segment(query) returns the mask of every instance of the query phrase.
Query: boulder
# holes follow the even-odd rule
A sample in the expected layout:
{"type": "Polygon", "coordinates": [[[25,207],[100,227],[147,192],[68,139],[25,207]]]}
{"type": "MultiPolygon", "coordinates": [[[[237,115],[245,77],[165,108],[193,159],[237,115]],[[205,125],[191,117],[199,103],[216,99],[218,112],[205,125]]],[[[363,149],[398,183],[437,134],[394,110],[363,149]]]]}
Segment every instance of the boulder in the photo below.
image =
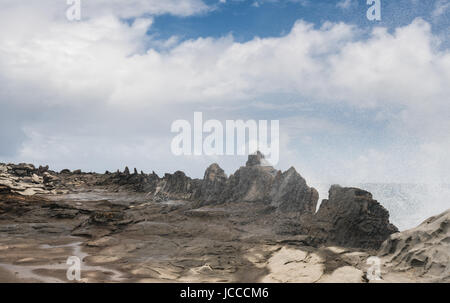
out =
{"type": "Polygon", "coordinates": [[[59,178],[47,172],[43,173],[43,183],[46,184],[46,185],[59,180],[59,178]]]}
{"type": "Polygon", "coordinates": [[[15,164],[10,165],[11,171],[12,169],[12,174],[13,174],[20,177],[31,176],[36,170],[33,164],[19,163],[21,164],[13,165],[15,164]]]}
{"type": "Polygon", "coordinates": [[[41,175],[46,172],[48,172],[49,168],[49,166],[47,165],[45,166],[39,166],[38,170],[38,174],[41,175]]]}
{"type": "Polygon", "coordinates": [[[42,183],[43,180],[38,176],[39,175],[34,174],[32,176],[32,182],[38,184],[42,183]]]}
{"type": "Polygon", "coordinates": [[[337,185],[333,185],[329,191],[329,200],[323,200],[317,213],[316,213],[309,229],[309,234],[315,237],[316,240],[328,244],[349,247],[369,249],[378,249],[385,240],[392,234],[399,231],[396,227],[389,222],[389,212],[373,198],[369,192],[356,188],[347,188],[337,185]]]}

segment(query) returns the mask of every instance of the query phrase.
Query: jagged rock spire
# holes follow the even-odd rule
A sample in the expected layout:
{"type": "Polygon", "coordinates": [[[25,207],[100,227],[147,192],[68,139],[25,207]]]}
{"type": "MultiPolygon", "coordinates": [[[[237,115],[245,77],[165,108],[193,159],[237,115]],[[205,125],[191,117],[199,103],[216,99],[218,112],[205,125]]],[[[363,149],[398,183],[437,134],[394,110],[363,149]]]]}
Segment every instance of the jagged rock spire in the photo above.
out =
{"type": "Polygon", "coordinates": [[[248,156],[248,160],[246,163],[246,165],[247,167],[254,166],[262,165],[262,160],[266,157],[259,151],[255,152],[257,153],[248,156]]]}

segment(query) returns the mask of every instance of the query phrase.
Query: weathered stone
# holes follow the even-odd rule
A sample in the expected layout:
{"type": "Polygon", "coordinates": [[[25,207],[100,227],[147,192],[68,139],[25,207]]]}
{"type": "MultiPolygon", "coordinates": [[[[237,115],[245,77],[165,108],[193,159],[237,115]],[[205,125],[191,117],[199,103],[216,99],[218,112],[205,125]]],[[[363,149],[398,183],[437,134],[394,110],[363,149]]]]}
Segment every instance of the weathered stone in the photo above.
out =
{"type": "Polygon", "coordinates": [[[8,170],[6,165],[2,164],[0,166],[0,173],[6,173],[8,170]]]}
{"type": "Polygon", "coordinates": [[[11,188],[5,185],[0,184],[0,194],[7,194],[11,193],[11,188]]]}
{"type": "Polygon", "coordinates": [[[124,173],[125,175],[129,175],[130,173],[129,168],[126,166],[124,170],[124,173]]]}
{"type": "Polygon", "coordinates": [[[262,166],[245,166],[236,171],[228,180],[226,188],[221,196],[220,201],[227,202],[235,201],[236,202],[240,201],[247,202],[257,202],[270,203],[269,198],[270,190],[277,172],[272,167],[262,166]]]}
{"type": "Polygon", "coordinates": [[[323,200],[318,211],[314,217],[314,221],[309,229],[311,235],[325,243],[347,247],[374,249],[378,249],[383,242],[393,233],[399,230],[389,222],[389,212],[375,200],[369,192],[356,188],[345,188],[338,185],[333,185],[329,191],[329,200],[323,200]]]}
{"type": "Polygon", "coordinates": [[[421,276],[425,276],[440,281],[445,281],[450,282],[450,209],[442,213],[426,220],[417,227],[400,233],[396,233],[390,236],[383,244],[379,252],[379,256],[385,259],[386,266],[398,268],[402,270],[406,270],[418,272],[421,276]]]}
{"type": "Polygon", "coordinates": [[[49,166],[47,165],[45,166],[39,166],[38,170],[38,174],[41,175],[49,170],[49,166]]]}
{"type": "Polygon", "coordinates": [[[169,197],[176,199],[191,199],[191,197],[195,196],[199,190],[201,186],[201,180],[192,179],[186,176],[184,172],[178,171],[173,174],[165,174],[160,185],[161,191],[167,193],[169,197]]]}
{"type": "Polygon", "coordinates": [[[31,164],[22,163],[15,165],[13,164],[9,165],[10,169],[14,175],[21,177],[30,176],[36,171],[35,167],[31,164]]]}
{"type": "Polygon", "coordinates": [[[58,177],[47,172],[46,171],[43,175],[43,183],[47,186],[56,181],[59,181],[59,179],[58,177]]]}
{"type": "Polygon", "coordinates": [[[208,168],[205,172],[201,188],[201,195],[200,200],[206,203],[214,203],[221,195],[225,188],[227,180],[227,177],[223,169],[220,168],[218,164],[214,163],[208,167],[208,168]]]}
{"type": "Polygon", "coordinates": [[[318,199],[319,197],[317,190],[308,186],[305,180],[296,171],[292,166],[288,171],[282,173],[279,171],[273,183],[270,195],[271,205],[278,207],[281,211],[298,211],[304,213],[315,213],[318,199]]]}
{"type": "Polygon", "coordinates": [[[248,156],[248,161],[247,159],[246,165],[247,167],[252,166],[256,166],[263,165],[263,163],[264,155],[259,151],[258,150],[255,154],[251,155],[248,156]]]}
{"type": "Polygon", "coordinates": [[[32,176],[32,182],[34,183],[38,183],[36,184],[42,183],[42,181],[39,177],[38,175],[34,174],[32,176]]]}
{"type": "Polygon", "coordinates": [[[211,165],[207,170],[204,177],[199,198],[203,204],[214,203],[237,202],[254,202],[270,204],[281,211],[285,211],[307,213],[315,213],[318,197],[318,193],[314,188],[310,188],[302,177],[292,168],[284,173],[276,170],[272,167],[265,164],[264,156],[259,151],[254,155],[250,155],[245,166],[240,168],[232,175],[227,179],[222,169],[216,164],[211,165]]]}
{"type": "Polygon", "coordinates": [[[15,175],[19,176],[20,177],[28,176],[27,175],[27,171],[25,170],[19,169],[15,169],[17,170],[14,170],[15,175]]]}

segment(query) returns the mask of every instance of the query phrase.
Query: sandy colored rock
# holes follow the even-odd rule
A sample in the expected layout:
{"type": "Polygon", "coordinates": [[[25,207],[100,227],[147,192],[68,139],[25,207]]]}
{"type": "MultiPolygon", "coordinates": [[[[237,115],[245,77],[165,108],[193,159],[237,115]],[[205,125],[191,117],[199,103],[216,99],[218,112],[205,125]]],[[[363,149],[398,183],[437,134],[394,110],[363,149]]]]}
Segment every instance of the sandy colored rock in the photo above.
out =
{"type": "MultiPolygon", "coordinates": [[[[370,244],[378,243],[389,228],[388,214],[367,192],[352,188],[335,189],[320,214],[324,228],[319,234],[308,228],[314,226],[315,192],[294,168],[281,172],[269,167],[260,153],[250,156],[246,165],[228,178],[217,164],[210,165],[203,180],[190,178],[180,171],[160,177],[154,173],[120,172],[106,174],[65,172],[60,174],[46,168],[36,169],[31,165],[10,165],[0,172],[0,261],[0,280],[19,281],[66,282],[67,256],[77,256],[83,260],[82,282],[366,282],[367,259],[377,254],[370,244]],[[203,192],[206,204],[199,203],[203,192]],[[32,196],[23,196],[28,191],[32,196]]],[[[445,253],[448,248],[447,219],[440,217],[430,219],[425,233],[418,233],[417,238],[405,239],[403,248],[398,252],[387,244],[387,254],[382,257],[382,282],[411,281],[445,281],[447,272],[443,265],[448,264],[445,253]]]]}
{"type": "Polygon", "coordinates": [[[449,210],[426,220],[417,227],[403,232],[391,235],[389,239],[384,242],[379,252],[379,256],[381,256],[388,267],[396,269],[400,271],[409,271],[428,279],[431,281],[445,281],[450,282],[450,210],[449,210]]]}
{"type": "Polygon", "coordinates": [[[270,283],[278,282],[287,283],[285,282],[294,283],[310,283],[318,281],[321,277],[323,275],[324,267],[322,263],[323,260],[317,255],[313,253],[312,254],[301,250],[283,247],[270,258],[268,262],[268,267],[270,274],[263,278],[261,282],[270,283]]]}
{"type": "Polygon", "coordinates": [[[318,281],[320,283],[360,283],[364,282],[363,278],[364,274],[364,272],[359,269],[356,268],[351,266],[345,266],[337,269],[330,274],[322,276],[318,281]]]}

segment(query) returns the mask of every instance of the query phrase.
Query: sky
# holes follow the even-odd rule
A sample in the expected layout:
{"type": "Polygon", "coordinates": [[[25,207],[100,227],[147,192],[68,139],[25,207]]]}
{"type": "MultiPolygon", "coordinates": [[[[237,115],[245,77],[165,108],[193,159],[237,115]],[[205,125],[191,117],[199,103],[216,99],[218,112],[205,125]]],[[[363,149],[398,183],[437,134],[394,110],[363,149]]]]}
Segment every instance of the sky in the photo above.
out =
{"type": "Polygon", "coordinates": [[[171,124],[178,119],[193,121],[194,112],[202,112],[205,120],[280,120],[280,160],[276,168],[284,170],[293,165],[311,184],[324,183],[356,184],[373,182],[414,183],[449,183],[450,118],[450,57],[449,44],[450,1],[381,0],[381,21],[369,21],[365,15],[369,6],[365,0],[320,1],[306,0],[127,0],[81,0],[81,19],[75,22],[67,20],[67,0],[0,0],[0,162],[47,164],[56,171],[65,168],[100,172],[128,167],[160,174],[182,170],[188,175],[200,178],[211,163],[217,162],[229,175],[246,162],[246,156],[174,156],[170,149],[172,139],[171,124]]]}

